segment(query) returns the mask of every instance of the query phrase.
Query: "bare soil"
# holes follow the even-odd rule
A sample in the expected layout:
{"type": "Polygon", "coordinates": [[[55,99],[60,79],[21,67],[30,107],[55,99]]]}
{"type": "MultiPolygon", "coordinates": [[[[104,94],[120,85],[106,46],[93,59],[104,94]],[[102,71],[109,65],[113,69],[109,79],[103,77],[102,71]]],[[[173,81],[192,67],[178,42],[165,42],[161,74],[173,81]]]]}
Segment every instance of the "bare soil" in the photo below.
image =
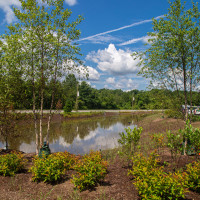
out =
{"type": "MultiPolygon", "coordinates": [[[[140,200],[137,190],[134,185],[132,177],[127,175],[130,168],[127,163],[120,158],[117,154],[108,155],[107,152],[103,152],[104,157],[108,159],[109,163],[108,172],[104,180],[100,183],[93,189],[80,192],[76,190],[71,182],[71,175],[74,171],[70,171],[68,175],[60,182],[53,184],[47,184],[42,182],[38,183],[31,181],[31,174],[28,169],[32,164],[32,159],[35,154],[25,154],[25,156],[28,160],[27,166],[27,170],[17,175],[13,177],[6,177],[0,176],[0,200],[42,200],[46,199],[53,200],[63,200],[67,199],[71,200],[75,199],[88,200],[106,200],[110,199],[117,200],[140,200]]],[[[150,142],[147,138],[150,133],[166,132],[166,130],[170,130],[175,131],[179,129],[184,127],[184,123],[182,120],[163,118],[162,119],[160,114],[151,118],[150,116],[146,117],[137,123],[138,126],[142,126],[144,130],[143,134],[144,144],[150,145],[150,142]]],[[[168,149],[162,149],[162,152],[160,156],[161,163],[165,161],[171,163],[165,167],[165,171],[172,171],[176,168],[183,168],[187,164],[195,160],[197,158],[193,156],[179,156],[178,162],[176,163],[172,160],[168,149]]],[[[200,200],[200,194],[191,191],[186,194],[186,200],[200,200]]],[[[1,150],[0,154],[10,153],[10,151],[1,150]]],[[[196,127],[200,127],[200,121],[193,124],[196,127]]],[[[148,147],[149,153],[152,149],[148,147]]]]}

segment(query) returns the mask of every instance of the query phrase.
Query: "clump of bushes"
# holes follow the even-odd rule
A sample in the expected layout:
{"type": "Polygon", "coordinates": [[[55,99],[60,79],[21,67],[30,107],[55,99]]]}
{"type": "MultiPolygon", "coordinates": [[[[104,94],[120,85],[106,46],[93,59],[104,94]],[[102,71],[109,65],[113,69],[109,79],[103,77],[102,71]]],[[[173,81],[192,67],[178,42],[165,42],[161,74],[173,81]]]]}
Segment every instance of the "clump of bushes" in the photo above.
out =
{"type": "Polygon", "coordinates": [[[34,181],[53,182],[60,180],[66,172],[67,170],[72,169],[76,161],[76,157],[74,155],[70,154],[67,152],[60,152],[58,153],[52,154],[50,155],[46,158],[40,158],[37,156],[35,157],[33,161],[33,165],[30,170],[32,173],[32,180],[34,181]]]}
{"type": "Polygon", "coordinates": [[[142,131],[143,131],[143,129],[142,127],[136,128],[138,127],[134,127],[132,130],[129,126],[128,128],[125,128],[126,133],[122,132],[123,133],[119,133],[120,139],[119,138],[118,143],[122,146],[121,151],[118,152],[119,154],[127,156],[127,157],[129,160],[136,151],[139,147],[139,143],[142,131]]]}
{"type": "Polygon", "coordinates": [[[87,189],[89,189],[93,187],[104,178],[107,172],[107,162],[103,160],[100,152],[92,152],[88,155],[84,155],[82,159],[78,160],[74,167],[77,173],[74,176],[73,174],[73,179],[72,181],[77,188],[81,191],[87,189]]]}
{"type": "Polygon", "coordinates": [[[72,181],[77,188],[81,191],[90,188],[94,187],[96,184],[104,178],[107,171],[107,162],[102,159],[101,154],[100,152],[93,152],[78,159],[76,156],[71,154],[67,152],[60,152],[58,153],[52,154],[47,157],[43,158],[40,158],[36,156],[33,161],[33,165],[30,170],[32,173],[32,180],[35,181],[52,182],[50,183],[60,180],[67,172],[67,170],[72,169],[76,171],[77,172],[73,175],[73,179],[72,181]]]}
{"type": "Polygon", "coordinates": [[[73,103],[69,98],[65,103],[65,105],[63,109],[64,109],[64,113],[70,113],[72,111],[73,107],[73,103]]]}
{"type": "Polygon", "coordinates": [[[12,152],[12,153],[0,156],[0,175],[7,176],[13,176],[17,173],[25,169],[25,167],[26,159],[24,159],[22,154],[20,153],[12,152]]]}
{"type": "Polygon", "coordinates": [[[200,161],[199,161],[192,163],[188,164],[186,168],[186,172],[188,175],[188,188],[195,191],[200,192],[200,161]]]}
{"type": "Polygon", "coordinates": [[[133,175],[134,179],[134,184],[137,188],[139,193],[143,200],[144,199],[158,199],[156,200],[172,199],[174,200],[185,197],[184,193],[187,191],[187,178],[187,174],[182,172],[182,173],[178,172],[174,173],[165,173],[162,166],[159,165],[159,160],[155,157],[158,157],[154,154],[150,154],[152,155],[148,158],[145,158],[143,155],[139,154],[133,158],[133,165],[132,170],[129,170],[129,174],[133,175]]]}
{"type": "Polygon", "coordinates": [[[183,119],[184,116],[182,112],[177,110],[169,109],[171,110],[167,110],[166,109],[165,114],[168,116],[166,117],[178,119],[183,119]]]}

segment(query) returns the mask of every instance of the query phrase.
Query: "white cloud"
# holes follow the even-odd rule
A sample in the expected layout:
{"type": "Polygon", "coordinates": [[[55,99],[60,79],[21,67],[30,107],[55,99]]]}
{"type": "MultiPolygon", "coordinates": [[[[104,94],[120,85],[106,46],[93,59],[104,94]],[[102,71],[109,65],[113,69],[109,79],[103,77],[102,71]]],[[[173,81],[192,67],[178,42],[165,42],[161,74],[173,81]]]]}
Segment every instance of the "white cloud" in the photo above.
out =
{"type": "Polygon", "coordinates": [[[77,0],[65,0],[66,3],[70,6],[75,6],[73,5],[77,4],[77,0]]]}
{"type": "Polygon", "coordinates": [[[100,76],[99,72],[95,69],[89,66],[87,66],[89,76],[89,80],[99,80],[100,76]]]}
{"type": "Polygon", "coordinates": [[[133,80],[129,78],[130,79],[126,78],[119,78],[116,80],[115,78],[109,77],[110,78],[106,79],[106,84],[107,82],[106,88],[115,89],[120,89],[124,90],[127,89],[125,90],[130,89],[128,90],[137,89],[139,85],[138,83],[138,80],[133,80]]]}
{"type": "Polygon", "coordinates": [[[107,80],[106,78],[106,82],[109,84],[114,84],[115,82],[115,78],[111,77],[110,76],[107,80]]]}
{"type": "Polygon", "coordinates": [[[136,73],[139,71],[139,67],[137,65],[139,61],[139,59],[134,60],[131,54],[134,53],[129,50],[123,51],[125,50],[120,49],[118,50],[116,49],[114,44],[110,44],[108,47],[103,50],[99,50],[96,52],[91,52],[87,55],[86,59],[89,60],[94,61],[92,62],[97,63],[97,66],[101,71],[108,72],[111,74],[119,75],[123,75],[132,73],[136,73]]]}
{"type": "Polygon", "coordinates": [[[20,4],[19,0],[0,0],[0,7],[5,13],[5,20],[8,24],[13,22],[15,20],[15,16],[13,11],[11,7],[12,6],[19,7],[21,6],[21,2],[20,4]]]}
{"type": "MultiPolygon", "coordinates": [[[[15,21],[16,18],[12,9],[12,6],[19,8],[21,7],[21,4],[19,0],[0,0],[0,9],[1,9],[4,11],[5,15],[5,22],[9,24],[15,21]]],[[[69,6],[73,6],[73,5],[77,4],[77,0],[65,0],[65,1],[69,6]]],[[[41,0],[38,0],[39,3],[41,3],[41,0]]]]}

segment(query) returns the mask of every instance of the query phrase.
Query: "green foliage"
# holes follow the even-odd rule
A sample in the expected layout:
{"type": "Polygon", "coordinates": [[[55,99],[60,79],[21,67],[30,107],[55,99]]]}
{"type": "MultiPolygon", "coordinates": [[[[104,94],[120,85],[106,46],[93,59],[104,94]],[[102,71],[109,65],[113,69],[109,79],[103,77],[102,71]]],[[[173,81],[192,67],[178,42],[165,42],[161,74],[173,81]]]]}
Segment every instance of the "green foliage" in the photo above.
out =
{"type": "Polygon", "coordinates": [[[64,113],[64,117],[71,118],[83,118],[93,116],[103,116],[104,114],[104,112],[73,112],[71,113],[64,113]]]}
{"type": "Polygon", "coordinates": [[[73,103],[70,99],[65,102],[64,111],[66,113],[70,113],[72,111],[73,107],[73,103]]]}
{"type": "Polygon", "coordinates": [[[195,191],[200,192],[200,161],[199,161],[192,163],[188,164],[186,168],[186,172],[188,175],[187,174],[188,178],[188,187],[191,189],[195,191]]]}
{"type": "Polygon", "coordinates": [[[165,146],[164,139],[164,134],[160,133],[155,133],[150,136],[152,140],[154,143],[156,150],[157,148],[158,153],[160,153],[160,149],[165,146]]]}
{"type": "Polygon", "coordinates": [[[22,154],[13,152],[14,153],[3,155],[0,156],[0,175],[7,176],[13,176],[18,172],[22,171],[25,167],[26,160],[24,159],[22,154]]]}
{"type": "Polygon", "coordinates": [[[130,174],[136,179],[138,177],[145,177],[147,173],[151,173],[153,168],[157,168],[159,166],[158,164],[159,160],[158,159],[158,155],[154,153],[152,153],[148,158],[146,157],[141,154],[136,154],[132,159],[132,164],[133,162],[132,169],[133,170],[129,170],[129,174],[130,174]]]}
{"type": "Polygon", "coordinates": [[[200,116],[198,115],[192,115],[192,120],[191,121],[193,122],[200,121],[200,116]]]}
{"type": "Polygon", "coordinates": [[[200,153],[200,139],[199,141],[200,135],[200,130],[199,128],[195,128],[191,125],[189,120],[187,120],[186,123],[185,128],[183,130],[179,130],[179,131],[183,136],[183,137],[187,143],[186,148],[186,152],[194,153],[196,154],[200,153]],[[194,148],[195,152],[192,152],[192,148],[194,148]]]}
{"type": "Polygon", "coordinates": [[[177,155],[181,153],[183,149],[182,142],[183,142],[183,138],[181,134],[179,133],[173,133],[170,131],[167,132],[167,136],[168,142],[167,140],[167,145],[169,148],[171,153],[172,159],[173,157],[176,161],[177,155]]]}
{"type": "Polygon", "coordinates": [[[72,169],[76,161],[76,160],[75,156],[72,155],[67,152],[61,152],[53,154],[49,155],[47,158],[40,158],[36,156],[33,161],[34,164],[33,165],[30,170],[32,173],[32,180],[34,181],[53,182],[60,180],[66,172],[66,170],[71,169],[72,169]]]}
{"type": "Polygon", "coordinates": [[[166,109],[165,114],[168,116],[166,117],[178,119],[183,119],[183,113],[177,110],[171,109],[167,110],[166,109]]]}
{"type": "Polygon", "coordinates": [[[143,199],[162,200],[166,199],[176,200],[174,199],[184,198],[184,194],[186,190],[186,181],[185,177],[186,175],[182,173],[170,173],[168,174],[163,171],[163,167],[158,165],[159,161],[156,154],[151,154],[149,158],[145,158],[143,155],[139,154],[140,155],[136,155],[133,159],[133,163],[132,170],[129,170],[129,174],[133,175],[134,179],[134,183],[133,184],[137,187],[139,194],[142,198],[143,199]]]}
{"type": "Polygon", "coordinates": [[[198,63],[200,47],[199,48],[200,34],[200,22],[199,24],[200,14],[198,4],[192,3],[190,9],[186,10],[185,3],[181,0],[174,0],[169,2],[170,6],[168,12],[165,16],[158,19],[153,19],[153,32],[149,34],[148,47],[145,51],[138,53],[132,53],[135,60],[138,56],[141,62],[139,64],[141,68],[140,74],[147,78],[151,78],[151,87],[170,89],[176,92],[176,99],[182,102],[182,97],[180,93],[182,85],[184,89],[184,104],[187,104],[187,90],[189,87],[192,94],[192,90],[199,82],[199,74],[200,72],[198,63]],[[183,84],[179,84],[178,81],[181,77],[182,83],[183,84]]]}
{"type": "Polygon", "coordinates": [[[84,155],[82,159],[78,161],[74,167],[74,168],[77,172],[74,176],[73,174],[73,179],[72,181],[77,188],[81,191],[87,189],[89,189],[93,187],[100,181],[105,177],[107,170],[107,162],[102,159],[101,154],[100,152],[92,152],[88,155],[84,155]]]}
{"type": "Polygon", "coordinates": [[[128,128],[125,128],[126,134],[124,132],[120,133],[119,132],[120,138],[118,141],[118,143],[122,145],[122,151],[121,153],[125,154],[129,156],[130,156],[134,153],[135,153],[137,146],[138,146],[141,135],[143,129],[142,127],[136,128],[138,127],[133,127],[135,128],[131,130],[129,126],[128,128]]]}

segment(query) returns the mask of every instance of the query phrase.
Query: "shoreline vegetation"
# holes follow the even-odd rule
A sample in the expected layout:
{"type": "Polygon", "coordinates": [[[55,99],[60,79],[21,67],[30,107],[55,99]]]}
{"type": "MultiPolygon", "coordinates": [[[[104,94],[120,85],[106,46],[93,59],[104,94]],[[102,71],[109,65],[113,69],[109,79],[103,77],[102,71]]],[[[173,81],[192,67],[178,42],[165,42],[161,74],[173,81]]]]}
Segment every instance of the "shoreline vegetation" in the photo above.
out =
{"type": "MultiPolygon", "coordinates": [[[[15,199],[55,199],[60,200],[69,199],[73,200],[77,199],[84,200],[93,199],[97,200],[124,199],[141,199],[140,187],[137,183],[134,178],[136,171],[133,170],[132,166],[137,164],[131,159],[127,159],[127,155],[119,155],[120,148],[121,147],[114,149],[100,151],[101,159],[97,153],[92,159],[88,153],[84,159],[87,165],[83,163],[83,156],[75,156],[75,158],[79,160],[75,168],[72,167],[73,160],[72,157],[66,157],[71,164],[67,165],[70,168],[65,169],[59,180],[51,182],[33,181],[33,168],[31,173],[30,168],[34,166],[35,154],[36,153],[22,154],[26,161],[25,168],[13,176],[0,176],[0,187],[2,192],[0,195],[0,199],[9,199],[15,197],[15,199]],[[74,177],[76,173],[86,170],[83,166],[90,166],[89,169],[94,165],[93,159],[99,159],[99,163],[103,163],[103,165],[98,164],[99,170],[102,169],[106,173],[99,176],[99,181],[93,183],[93,186],[82,190],[78,189],[80,184],[80,188],[84,188],[84,182],[81,182],[82,177],[74,177]]],[[[163,171],[167,175],[176,173],[180,170],[185,170],[189,163],[196,162],[199,158],[192,156],[178,154],[177,159],[174,159],[171,155],[170,150],[164,143],[166,144],[166,130],[171,130],[172,132],[176,132],[180,129],[184,129],[185,124],[184,120],[169,118],[161,112],[135,112],[139,116],[135,122],[138,127],[143,127],[138,149],[137,152],[144,156],[145,159],[152,159],[151,153],[156,151],[155,158],[159,160],[150,161],[155,163],[155,170],[162,170],[158,168],[161,166],[163,171]],[[161,134],[165,137],[157,138],[156,140],[156,134],[161,134]]],[[[190,190],[186,191],[184,188],[184,198],[182,199],[188,200],[192,199],[196,200],[200,199],[200,195],[198,191],[190,190]]],[[[54,161],[57,159],[57,155],[62,158],[67,156],[61,152],[57,152],[52,154],[54,161]]],[[[11,153],[11,150],[1,150],[0,155],[7,155],[11,153]]],[[[200,127],[200,122],[195,122],[191,125],[195,127],[200,127]]],[[[82,115],[83,113],[77,117],[92,117],[95,115],[82,115]]],[[[95,171],[85,171],[85,173],[94,175],[95,171]]],[[[162,179],[162,175],[160,172],[158,179],[162,179]]],[[[20,118],[21,121],[26,120],[26,118],[20,118]]],[[[34,177],[39,180],[39,175],[34,177]]],[[[104,115],[104,113],[95,113],[97,114],[104,115]]],[[[191,166],[187,168],[189,172],[191,166]]],[[[119,113],[123,115],[128,113],[119,113]]],[[[116,115],[117,113],[109,113],[116,115]]],[[[151,162],[148,160],[144,162],[151,162]]],[[[151,173],[149,176],[153,176],[151,173]]]]}

